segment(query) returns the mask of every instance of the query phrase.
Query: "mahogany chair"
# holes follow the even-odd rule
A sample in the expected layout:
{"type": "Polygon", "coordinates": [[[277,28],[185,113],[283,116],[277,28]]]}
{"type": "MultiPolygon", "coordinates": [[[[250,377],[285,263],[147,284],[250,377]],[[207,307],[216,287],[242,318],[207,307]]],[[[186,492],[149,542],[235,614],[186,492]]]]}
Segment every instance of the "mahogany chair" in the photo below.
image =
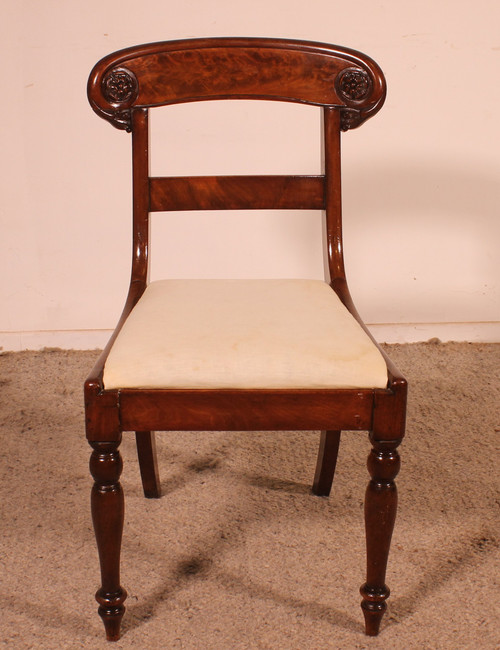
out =
{"type": "Polygon", "coordinates": [[[398,500],[394,480],[400,467],[397,449],[404,435],[407,385],[404,378],[370,336],[351,301],[344,272],[341,216],[340,133],[360,125],[384,104],[386,80],[376,63],[359,52],[322,43],[256,38],[217,38],[174,41],[137,46],[111,54],[100,61],[91,72],[87,91],[93,110],[116,127],[132,133],[133,167],[133,253],[130,289],[119,324],[85,383],[86,432],[93,450],[89,466],[95,482],[92,489],[92,514],[100,560],[102,584],[96,595],[108,640],[118,640],[126,593],[120,584],[120,551],[125,503],[119,481],[122,465],[119,449],[123,431],[135,431],[144,493],[148,498],[161,496],[153,431],[184,430],[321,430],[319,452],[312,492],[327,497],[332,485],[341,430],[368,430],[372,446],[368,460],[369,480],[365,503],[367,578],[361,589],[366,634],[377,635],[389,592],[384,580],[398,500]],[[210,99],[248,99],[296,102],[322,107],[324,119],[324,174],[311,176],[150,177],[148,159],[148,118],[149,108],[210,99]],[[148,283],[149,216],[150,212],[208,209],[312,209],[324,211],[329,277],[324,280],[164,280],[148,283]]]}

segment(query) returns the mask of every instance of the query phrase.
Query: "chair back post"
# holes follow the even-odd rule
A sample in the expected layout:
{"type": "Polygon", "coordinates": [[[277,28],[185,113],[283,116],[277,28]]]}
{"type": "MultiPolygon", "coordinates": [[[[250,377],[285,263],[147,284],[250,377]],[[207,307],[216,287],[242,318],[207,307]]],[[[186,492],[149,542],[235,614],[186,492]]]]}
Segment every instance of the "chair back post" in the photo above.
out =
{"type": "Polygon", "coordinates": [[[323,109],[324,121],[323,119],[324,154],[325,198],[326,242],[327,259],[329,276],[327,279],[335,288],[336,282],[345,280],[345,272],[343,255],[341,189],[341,116],[339,110],[333,107],[328,106],[323,109]]]}
{"type": "Polygon", "coordinates": [[[149,241],[150,237],[149,218],[149,205],[150,201],[149,182],[149,131],[148,108],[136,108],[131,111],[132,141],[133,213],[133,246],[131,282],[141,283],[144,290],[148,282],[149,264],[149,241]]]}

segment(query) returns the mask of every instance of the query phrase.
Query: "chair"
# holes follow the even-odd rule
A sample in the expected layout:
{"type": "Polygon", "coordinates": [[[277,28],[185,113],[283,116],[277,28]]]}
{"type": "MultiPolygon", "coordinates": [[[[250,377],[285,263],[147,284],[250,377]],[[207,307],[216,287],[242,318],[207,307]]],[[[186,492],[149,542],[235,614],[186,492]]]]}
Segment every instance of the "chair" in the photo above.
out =
{"type": "Polygon", "coordinates": [[[398,499],[394,479],[400,469],[397,448],[404,435],[407,382],[367,332],[350,298],[344,270],[341,221],[340,134],[363,123],[383,105],[386,84],[381,70],[371,59],[359,52],[327,44],[266,38],[208,38],[148,44],[125,49],[105,57],[92,69],[88,86],[89,102],[96,113],[118,128],[132,133],[133,169],[133,257],[129,293],[118,326],[85,383],[86,432],[92,451],[90,467],[94,481],[91,505],[103,581],[96,595],[108,640],[118,640],[126,593],[120,584],[120,549],[124,515],[124,496],[119,481],[122,465],[119,449],[123,431],[135,431],[144,496],[160,497],[154,431],[183,431],[321,430],[319,452],[312,490],[315,495],[328,496],[332,487],[341,430],[368,430],[372,446],[368,460],[369,480],[365,503],[367,578],[361,589],[366,635],[377,635],[389,592],[384,579],[398,499]],[[321,107],[324,116],[324,174],[311,176],[150,177],[148,163],[148,111],[152,107],[214,99],[248,99],[298,102],[321,107]],[[324,211],[329,277],[325,280],[163,280],[148,283],[149,215],[152,211],[242,209],[314,209],[324,211]]]}

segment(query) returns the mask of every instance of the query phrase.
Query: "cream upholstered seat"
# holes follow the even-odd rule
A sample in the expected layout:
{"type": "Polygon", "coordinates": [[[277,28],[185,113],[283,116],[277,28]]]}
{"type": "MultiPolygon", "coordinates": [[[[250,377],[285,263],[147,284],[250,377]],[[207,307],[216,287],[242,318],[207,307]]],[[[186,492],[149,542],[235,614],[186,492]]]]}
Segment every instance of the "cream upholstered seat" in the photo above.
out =
{"type": "Polygon", "coordinates": [[[122,328],[110,352],[104,368],[104,385],[106,389],[132,388],[385,388],[387,384],[387,366],[378,349],[326,282],[315,280],[162,280],[150,284],[122,328]]]}

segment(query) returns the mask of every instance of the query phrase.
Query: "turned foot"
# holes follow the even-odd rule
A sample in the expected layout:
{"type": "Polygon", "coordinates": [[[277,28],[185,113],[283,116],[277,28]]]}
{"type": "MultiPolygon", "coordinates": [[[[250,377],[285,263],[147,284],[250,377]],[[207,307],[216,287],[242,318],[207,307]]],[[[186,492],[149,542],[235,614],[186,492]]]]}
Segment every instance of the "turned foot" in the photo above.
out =
{"type": "Polygon", "coordinates": [[[361,606],[364,615],[365,625],[365,633],[369,636],[376,636],[378,635],[382,618],[387,608],[386,601],[390,594],[389,588],[385,585],[380,589],[374,588],[365,583],[359,590],[363,598],[361,606]]]}
{"type": "Polygon", "coordinates": [[[123,603],[127,595],[125,590],[121,589],[115,593],[109,593],[100,588],[96,593],[95,597],[99,605],[98,612],[104,624],[107,641],[117,641],[120,637],[120,629],[121,623],[125,610],[123,603]]]}

